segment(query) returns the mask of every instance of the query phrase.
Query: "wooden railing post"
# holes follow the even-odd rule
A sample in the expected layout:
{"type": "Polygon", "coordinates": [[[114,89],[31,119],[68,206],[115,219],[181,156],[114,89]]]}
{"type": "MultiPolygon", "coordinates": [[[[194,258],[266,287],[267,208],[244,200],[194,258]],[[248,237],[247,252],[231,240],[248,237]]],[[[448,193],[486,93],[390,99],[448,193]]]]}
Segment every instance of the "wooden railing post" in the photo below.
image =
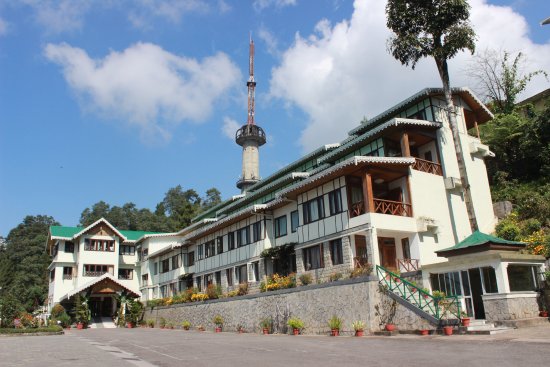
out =
{"type": "Polygon", "coordinates": [[[366,212],[374,212],[374,201],[372,185],[372,177],[370,173],[366,172],[363,181],[362,179],[363,187],[363,194],[365,202],[366,212]]]}
{"type": "Polygon", "coordinates": [[[409,142],[408,133],[405,131],[403,131],[401,135],[400,141],[402,156],[405,157],[409,157],[411,156],[410,151],[410,146],[409,142]]]}

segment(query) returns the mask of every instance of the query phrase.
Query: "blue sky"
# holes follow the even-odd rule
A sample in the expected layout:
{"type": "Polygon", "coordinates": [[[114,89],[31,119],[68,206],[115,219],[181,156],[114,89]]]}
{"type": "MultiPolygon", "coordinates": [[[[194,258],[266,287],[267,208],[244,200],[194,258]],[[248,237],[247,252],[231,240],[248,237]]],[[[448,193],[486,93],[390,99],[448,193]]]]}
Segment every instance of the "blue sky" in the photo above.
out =
{"type": "MultiPolygon", "coordinates": [[[[268,134],[268,144],[262,147],[260,171],[264,177],[318,146],[338,141],[365,116],[370,117],[426,86],[440,86],[435,67],[428,59],[412,71],[395,62],[385,51],[384,1],[377,0],[267,0],[249,1],[211,0],[75,1],[4,0],[0,2],[0,233],[3,237],[27,215],[48,214],[65,225],[77,225],[81,211],[102,199],[113,206],[130,202],[153,209],[168,189],[179,184],[203,194],[209,187],[217,187],[225,198],[238,193],[235,185],[241,169],[241,149],[231,136],[246,119],[246,86],[249,32],[255,38],[257,94],[256,121],[268,134]]],[[[472,0],[472,21],[478,35],[478,51],[488,48],[526,53],[529,68],[550,70],[550,26],[540,27],[539,22],[550,15],[549,1],[472,0]]],[[[470,85],[464,71],[472,56],[462,53],[451,64],[454,85],[470,85]]],[[[526,93],[536,93],[550,86],[546,79],[535,80],[526,93]]]]}

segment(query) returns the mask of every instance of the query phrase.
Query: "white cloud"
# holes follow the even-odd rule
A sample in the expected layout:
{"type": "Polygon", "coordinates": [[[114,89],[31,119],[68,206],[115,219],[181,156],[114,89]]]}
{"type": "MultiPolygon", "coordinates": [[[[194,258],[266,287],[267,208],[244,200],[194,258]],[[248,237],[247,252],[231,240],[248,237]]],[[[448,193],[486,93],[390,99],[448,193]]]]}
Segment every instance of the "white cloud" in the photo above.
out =
{"type": "MultiPolygon", "coordinates": [[[[352,18],[333,25],[326,20],[320,20],[311,36],[303,37],[297,34],[294,44],[283,53],[280,65],[273,69],[270,84],[270,94],[298,107],[307,113],[310,119],[307,127],[302,131],[299,141],[304,151],[309,151],[321,145],[341,140],[348,130],[356,126],[364,116],[372,117],[401,100],[426,87],[442,86],[433,59],[425,59],[418,64],[415,70],[403,66],[389,55],[386,49],[386,40],[391,35],[385,24],[385,2],[378,0],[355,0],[352,18]]],[[[517,52],[522,50],[530,62],[529,68],[550,70],[550,44],[541,45],[535,44],[529,39],[527,23],[524,18],[508,7],[488,5],[485,0],[471,0],[471,19],[478,36],[477,48],[481,50],[487,48],[499,48],[517,52]]],[[[471,58],[469,54],[461,53],[450,62],[451,83],[456,86],[469,84],[463,72],[471,58]]],[[[539,78],[530,85],[526,95],[548,88],[548,82],[539,78]]]]}
{"type": "Polygon", "coordinates": [[[253,2],[253,6],[256,11],[261,11],[266,8],[273,6],[277,8],[282,8],[288,6],[293,6],[297,4],[297,0],[256,0],[253,2]]]}
{"type": "Polygon", "coordinates": [[[276,57],[280,56],[280,52],[277,39],[273,33],[263,25],[259,28],[258,35],[258,37],[264,42],[267,48],[267,52],[273,56],[277,56],[276,57]]]}
{"type": "Polygon", "coordinates": [[[90,0],[23,0],[24,3],[32,7],[34,11],[34,16],[37,22],[46,29],[47,33],[58,33],[77,30],[82,28],[84,21],[84,17],[92,5],[90,0]]]}
{"type": "Polygon", "coordinates": [[[218,53],[201,61],[172,54],[153,44],[147,43],[138,43],[120,52],[112,51],[102,59],[92,59],[84,50],[64,44],[48,44],[43,53],[51,61],[61,66],[65,80],[81,101],[82,108],[95,112],[108,119],[125,122],[131,126],[139,128],[143,139],[149,141],[156,139],[166,140],[170,138],[173,126],[184,121],[201,122],[211,114],[215,102],[241,79],[241,73],[232,61],[224,53],[218,53]]]}
{"type": "MultiPolygon", "coordinates": [[[[206,13],[210,11],[210,4],[203,0],[140,0],[132,3],[129,9],[128,18],[134,27],[139,28],[147,29],[151,27],[152,19],[156,17],[163,18],[177,25],[185,15],[191,13],[206,13]]],[[[226,8],[220,3],[220,11],[226,8]]]]}
{"type": "Polygon", "coordinates": [[[5,19],[0,18],[0,36],[6,35],[8,33],[9,27],[8,23],[4,20],[5,19]]]}
{"type": "Polygon", "coordinates": [[[235,138],[236,131],[243,125],[241,124],[240,124],[235,120],[229,117],[225,116],[223,119],[222,131],[225,136],[231,140],[234,140],[235,138]]]}

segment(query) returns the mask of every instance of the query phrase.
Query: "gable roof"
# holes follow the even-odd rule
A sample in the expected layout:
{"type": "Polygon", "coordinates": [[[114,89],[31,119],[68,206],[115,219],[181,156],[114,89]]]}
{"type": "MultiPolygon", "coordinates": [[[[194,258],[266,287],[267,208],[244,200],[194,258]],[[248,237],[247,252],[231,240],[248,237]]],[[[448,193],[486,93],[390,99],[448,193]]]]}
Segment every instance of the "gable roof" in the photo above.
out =
{"type": "Polygon", "coordinates": [[[130,293],[137,297],[141,297],[141,292],[132,288],[129,286],[122,283],[109,273],[106,273],[102,275],[93,279],[86,283],[70,291],[66,294],[59,300],[69,299],[75,295],[99,283],[104,280],[110,281],[121,287],[130,293]]]}
{"type": "Polygon", "coordinates": [[[492,248],[514,250],[525,247],[526,243],[515,241],[511,241],[483,233],[479,231],[476,231],[454,246],[444,249],[435,252],[440,256],[450,256],[487,250],[492,248]]]}

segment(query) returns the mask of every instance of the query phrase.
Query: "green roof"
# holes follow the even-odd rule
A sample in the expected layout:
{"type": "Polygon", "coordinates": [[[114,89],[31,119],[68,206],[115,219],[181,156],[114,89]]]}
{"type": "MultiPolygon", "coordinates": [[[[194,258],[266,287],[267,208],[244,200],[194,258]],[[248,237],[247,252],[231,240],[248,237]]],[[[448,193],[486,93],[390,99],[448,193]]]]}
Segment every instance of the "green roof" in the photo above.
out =
{"type": "Polygon", "coordinates": [[[476,231],[459,243],[452,247],[436,251],[439,252],[444,252],[451,251],[483,245],[489,243],[504,245],[519,246],[524,246],[526,243],[520,242],[507,240],[497,237],[486,234],[479,231],[476,231]]]}
{"type": "MultiPolygon", "coordinates": [[[[72,238],[76,234],[80,232],[86,228],[82,227],[77,227],[55,226],[50,226],[50,232],[52,237],[72,238]]],[[[160,234],[160,232],[142,231],[120,230],[118,231],[129,241],[136,241],[145,235],[152,234],[160,234]]]]}

